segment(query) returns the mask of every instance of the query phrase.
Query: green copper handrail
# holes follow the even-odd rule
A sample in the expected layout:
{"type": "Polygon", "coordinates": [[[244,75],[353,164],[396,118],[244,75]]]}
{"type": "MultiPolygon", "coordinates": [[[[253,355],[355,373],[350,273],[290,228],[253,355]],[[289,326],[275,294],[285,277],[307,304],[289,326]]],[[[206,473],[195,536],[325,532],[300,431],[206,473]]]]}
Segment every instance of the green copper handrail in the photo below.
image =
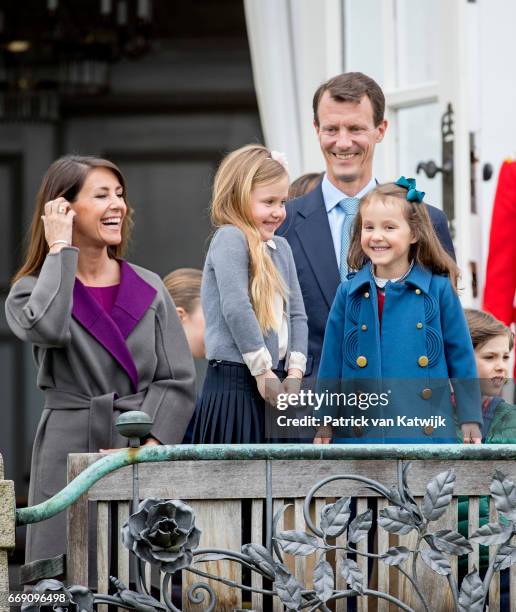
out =
{"type": "Polygon", "coordinates": [[[317,460],[321,459],[334,460],[385,460],[389,459],[412,460],[516,460],[516,445],[507,444],[493,445],[430,444],[426,445],[395,445],[383,444],[373,445],[347,444],[323,445],[301,444],[278,444],[232,445],[219,444],[215,445],[191,445],[145,446],[137,448],[126,448],[101,458],[86,469],[63,489],[47,501],[31,507],[16,510],[16,525],[24,525],[38,522],[49,518],[64,510],[74,502],[102,477],[120,468],[137,463],[168,461],[201,460],[317,460]]]}

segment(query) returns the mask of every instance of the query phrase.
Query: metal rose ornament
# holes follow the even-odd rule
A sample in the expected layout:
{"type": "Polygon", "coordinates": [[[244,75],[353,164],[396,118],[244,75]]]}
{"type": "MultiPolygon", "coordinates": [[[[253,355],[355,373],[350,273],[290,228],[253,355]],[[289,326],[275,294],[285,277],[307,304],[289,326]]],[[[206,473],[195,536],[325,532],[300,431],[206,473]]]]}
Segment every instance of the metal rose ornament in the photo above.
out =
{"type": "Polygon", "coordinates": [[[132,551],[142,560],[157,566],[164,572],[172,573],[190,566],[193,559],[192,549],[198,548],[201,532],[195,525],[195,516],[191,507],[179,500],[166,500],[151,498],[147,498],[140,503],[137,512],[129,517],[128,521],[122,526],[122,541],[125,547],[132,551]]]}

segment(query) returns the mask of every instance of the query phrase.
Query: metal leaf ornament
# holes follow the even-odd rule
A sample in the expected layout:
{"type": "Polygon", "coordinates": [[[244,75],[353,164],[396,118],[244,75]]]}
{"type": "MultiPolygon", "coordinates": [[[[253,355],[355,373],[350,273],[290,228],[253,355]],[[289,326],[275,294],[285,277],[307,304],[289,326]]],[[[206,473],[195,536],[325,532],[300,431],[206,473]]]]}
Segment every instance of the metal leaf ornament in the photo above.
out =
{"type": "Polygon", "coordinates": [[[148,594],[131,591],[126,585],[116,578],[110,575],[110,580],[117,590],[116,598],[117,596],[119,598],[122,606],[142,612],[152,612],[158,610],[167,610],[167,606],[148,594]]]}
{"type": "Polygon", "coordinates": [[[341,535],[347,527],[350,516],[350,506],[351,498],[347,497],[339,498],[335,503],[325,505],[321,511],[320,528],[325,537],[335,538],[341,535]]]}
{"type": "MultiPolygon", "coordinates": [[[[38,582],[32,589],[32,593],[42,596],[45,595],[50,595],[54,596],[60,594],[64,594],[66,597],[66,602],[60,607],[56,602],[53,606],[49,603],[49,608],[59,611],[66,610],[70,605],[71,601],[71,597],[68,589],[63,582],[53,579],[45,579],[38,582]]],[[[36,601],[27,601],[22,604],[21,608],[22,612],[38,612],[45,607],[36,601]]],[[[92,596],[91,604],[91,608],[86,609],[85,612],[93,612],[93,598],[92,596]]]]}
{"type": "Polygon", "coordinates": [[[495,571],[499,571],[505,569],[516,563],[516,547],[510,544],[504,544],[500,546],[500,547],[495,558],[495,564],[494,562],[495,571]]]}
{"type": "Polygon", "coordinates": [[[478,529],[470,536],[469,540],[484,545],[505,544],[511,539],[513,531],[512,525],[503,525],[499,523],[489,523],[484,525],[478,529]]]}
{"type": "Polygon", "coordinates": [[[444,514],[452,499],[453,489],[456,477],[453,470],[448,470],[439,474],[428,483],[422,506],[422,511],[425,518],[429,521],[434,521],[444,514]]]}
{"type": "Polygon", "coordinates": [[[413,178],[406,178],[405,176],[401,176],[395,183],[397,185],[406,189],[407,191],[406,199],[411,202],[422,203],[425,193],[416,189],[416,180],[413,178]]]}
{"type": "Polygon", "coordinates": [[[242,546],[242,553],[248,556],[253,564],[272,578],[274,577],[276,564],[268,550],[264,546],[252,543],[250,544],[246,544],[242,546]]]}
{"type": "Polygon", "coordinates": [[[430,549],[426,549],[421,552],[421,557],[423,560],[432,570],[441,575],[446,575],[450,574],[452,570],[450,563],[448,559],[444,554],[439,551],[430,549]]]}
{"type": "Polygon", "coordinates": [[[312,536],[303,531],[295,530],[288,530],[279,533],[276,539],[283,550],[287,553],[297,556],[305,556],[311,554],[317,550],[319,542],[315,536],[312,536]]]}
{"type": "Polygon", "coordinates": [[[341,567],[341,574],[344,579],[350,588],[362,594],[364,590],[364,577],[360,568],[356,562],[349,558],[345,558],[342,562],[341,567]]]}
{"type": "Polygon", "coordinates": [[[381,561],[387,565],[395,566],[399,565],[408,559],[410,555],[410,550],[403,546],[390,547],[381,557],[381,561]]]}
{"type": "Polygon", "coordinates": [[[461,589],[459,594],[458,609],[459,612],[482,612],[484,601],[484,592],[482,580],[481,580],[478,572],[474,567],[473,571],[465,576],[462,582],[461,589]]]}
{"type": "Polygon", "coordinates": [[[382,528],[389,532],[404,535],[417,528],[412,514],[407,509],[389,506],[383,510],[382,509],[378,518],[378,522],[382,528]]]}
{"type": "Polygon", "coordinates": [[[466,538],[456,531],[445,529],[444,530],[440,530],[426,537],[430,539],[436,548],[443,552],[448,554],[459,555],[467,554],[473,550],[473,548],[466,538]]]}
{"type": "Polygon", "coordinates": [[[332,566],[323,558],[321,558],[314,568],[313,573],[313,585],[318,597],[322,602],[326,602],[333,594],[334,582],[334,576],[332,566]]]}
{"type": "Polygon", "coordinates": [[[504,517],[513,522],[516,523],[516,488],[514,482],[506,477],[503,473],[497,470],[495,473],[490,486],[490,491],[497,509],[504,517]]]}
{"type": "Polygon", "coordinates": [[[348,536],[348,541],[353,543],[357,543],[367,536],[367,534],[371,528],[372,524],[372,511],[373,510],[369,509],[356,517],[351,523],[349,527],[348,536]]]}
{"type": "Polygon", "coordinates": [[[276,574],[274,585],[279,597],[284,605],[291,610],[299,610],[302,602],[302,586],[288,570],[285,565],[277,565],[276,574]]]}

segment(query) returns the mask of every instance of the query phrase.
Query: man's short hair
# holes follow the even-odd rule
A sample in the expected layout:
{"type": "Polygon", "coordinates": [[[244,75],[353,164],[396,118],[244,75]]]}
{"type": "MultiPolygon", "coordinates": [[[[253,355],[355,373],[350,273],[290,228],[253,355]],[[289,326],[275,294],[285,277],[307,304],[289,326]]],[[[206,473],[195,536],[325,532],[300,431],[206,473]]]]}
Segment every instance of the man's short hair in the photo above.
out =
{"type": "Polygon", "coordinates": [[[333,100],[341,102],[352,102],[359,103],[364,96],[368,97],[371,103],[373,110],[373,116],[375,128],[379,125],[384,118],[385,106],[385,98],[382,90],[378,84],[371,78],[360,72],[347,72],[332,78],[319,86],[314,95],[313,102],[314,122],[319,127],[318,110],[318,106],[323,95],[327,90],[333,100]]]}

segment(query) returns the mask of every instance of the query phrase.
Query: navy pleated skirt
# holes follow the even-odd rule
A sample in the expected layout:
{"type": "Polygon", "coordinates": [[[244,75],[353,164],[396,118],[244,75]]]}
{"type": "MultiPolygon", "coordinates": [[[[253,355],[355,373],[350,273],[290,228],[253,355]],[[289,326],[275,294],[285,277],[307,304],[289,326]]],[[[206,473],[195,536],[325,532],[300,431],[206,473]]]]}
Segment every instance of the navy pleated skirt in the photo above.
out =
{"type": "Polygon", "coordinates": [[[210,361],[207,371],[201,396],[193,431],[193,443],[223,443],[233,444],[242,443],[263,443],[270,440],[265,440],[265,419],[266,411],[275,410],[264,402],[258,392],[256,382],[249,370],[244,364],[226,361],[210,361]]]}

